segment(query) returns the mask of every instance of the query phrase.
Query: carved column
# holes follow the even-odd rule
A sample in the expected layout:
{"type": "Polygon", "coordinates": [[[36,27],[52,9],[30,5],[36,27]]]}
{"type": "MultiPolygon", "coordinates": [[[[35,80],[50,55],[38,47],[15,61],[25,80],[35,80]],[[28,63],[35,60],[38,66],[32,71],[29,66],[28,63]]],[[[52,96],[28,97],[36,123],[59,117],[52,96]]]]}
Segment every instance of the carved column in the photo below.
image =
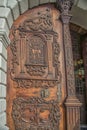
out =
{"type": "Polygon", "coordinates": [[[66,77],[66,81],[67,97],[65,102],[66,110],[67,126],[67,130],[80,130],[80,108],[81,104],[77,98],[76,96],[75,89],[75,85],[74,72],[73,59],[72,48],[71,39],[69,25],[70,20],[71,16],[69,13],[70,10],[74,2],[74,0],[57,0],[58,9],[60,9],[61,14],[61,18],[63,25],[63,33],[64,49],[65,63],[66,77]]]}

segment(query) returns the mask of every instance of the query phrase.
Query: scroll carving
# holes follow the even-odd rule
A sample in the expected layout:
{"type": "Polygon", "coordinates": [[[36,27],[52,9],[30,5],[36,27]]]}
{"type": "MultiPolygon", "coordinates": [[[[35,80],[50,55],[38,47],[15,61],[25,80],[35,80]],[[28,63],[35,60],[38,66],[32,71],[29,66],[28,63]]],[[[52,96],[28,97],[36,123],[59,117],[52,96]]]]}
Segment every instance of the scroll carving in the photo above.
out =
{"type": "Polygon", "coordinates": [[[59,64],[59,60],[60,48],[58,42],[57,43],[58,35],[56,33],[54,36],[54,40],[53,43],[54,41],[53,45],[54,55],[53,59],[54,57],[54,62],[53,62],[55,67],[56,66],[59,64]]]}
{"type": "Polygon", "coordinates": [[[75,81],[74,76],[74,70],[73,61],[73,57],[71,51],[72,53],[71,40],[69,32],[69,28],[66,24],[64,27],[65,32],[64,33],[65,49],[66,56],[66,60],[67,74],[67,81],[68,91],[68,95],[71,95],[69,96],[74,95],[75,95],[75,83],[74,79],[75,81]]]}
{"type": "Polygon", "coordinates": [[[48,30],[53,30],[52,15],[51,17],[50,9],[48,8],[43,12],[38,12],[38,14],[36,18],[31,18],[33,19],[26,20],[22,26],[19,27],[22,27],[18,29],[29,31],[29,30],[36,31],[48,31],[46,30],[50,31],[48,30]]]}
{"type": "Polygon", "coordinates": [[[27,70],[27,73],[31,76],[42,76],[46,73],[45,72],[46,67],[40,66],[26,66],[27,70]]]}
{"type": "Polygon", "coordinates": [[[14,39],[10,46],[11,47],[12,55],[13,55],[11,65],[11,72],[10,70],[11,74],[12,78],[13,78],[15,74],[15,70],[16,68],[19,64],[17,53],[18,49],[17,51],[17,47],[18,39],[14,39]]]}
{"type": "Polygon", "coordinates": [[[57,81],[59,80],[34,80],[30,79],[32,80],[28,79],[24,79],[20,80],[21,79],[16,79],[18,89],[19,88],[33,88],[31,87],[40,88],[46,88],[53,87],[57,86],[59,82],[57,81]]]}
{"type": "Polygon", "coordinates": [[[24,129],[29,130],[33,129],[32,130],[36,129],[39,130],[39,129],[44,130],[59,130],[59,124],[60,116],[60,112],[59,107],[57,102],[53,100],[52,101],[48,101],[48,102],[43,99],[41,99],[37,97],[33,97],[24,99],[23,97],[19,97],[15,99],[14,98],[13,104],[13,108],[12,106],[13,112],[12,110],[12,115],[15,125],[15,130],[20,130],[18,129],[26,130],[24,129]],[[46,116],[43,115],[46,113],[46,116]]]}
{"type": "Polygon", "coordinates": [[[65,60],[66,68],[66,77],[68,96],[75,96],[75,86],[74,71],[73,61],[72,48],[71,39],[69,27],[69,24],[71,16],[69,13],[70,10],[74,2],[74,0],[64,0],[60,1],[62,0],[57,0],[57,2],[59,6],[61,13],[61,19],[63,23],[64,37],[64,44],[65,54],[66,62],[65,60]]]}

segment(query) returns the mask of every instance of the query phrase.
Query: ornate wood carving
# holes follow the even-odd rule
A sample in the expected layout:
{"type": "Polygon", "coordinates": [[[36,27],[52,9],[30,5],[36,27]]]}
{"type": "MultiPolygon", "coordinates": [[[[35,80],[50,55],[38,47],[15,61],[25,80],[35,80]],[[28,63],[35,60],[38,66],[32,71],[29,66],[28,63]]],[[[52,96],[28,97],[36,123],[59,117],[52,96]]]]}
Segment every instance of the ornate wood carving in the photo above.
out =
{"type": "Polygon", "coordinates": [[[80,130],[79,125],[80,121],[79,123],[80,116],[79,112],[80,114],[80,107],[68,107],[67,110],[67,114],[70,115],[71,115],[69,119],[68,118],[67,126],[69,130],[72,129],[73,129],[73,126],[75,130],[80,130]],[[74,126],[71,125],[74,124],[74,126]],[[74,116],[73,114],[74,112],[74,116]],[[72,113],[72,111],[73,111],[73,112],[72,113]],[[72,127],[71,128],[71,126],[72,126],[72,127]]]}
{"type": "Polygon", "coordinates": [[[45,71],[46,67],[47,63],[46,64],[47,60],[46,59],[47,55],[47,51],[46,42],[43,37],[36,35],[32,36],[27,39],[27,56],[26,63],[27,73],[31,76],[43,76],[46,72],[45,73],[46,69],[45,71]]]}
{"type": "Polygon", "coordinates": [[[64,25],[64,31],[65,29],[64,34],[64,38],[65,44],[64,42],[65,46],[65,52],[66,56],[65,54],[66,58],[66,69],[67,67],[66,71],[67,75],[67,80],[68,94],[70,96],[74,96],[75,94],[75,85],[74,72],[73,61],[72,50],[71,37],[69,31],[69,27],[66,25],[64,25]]]}
{"type": "MultiPolygon", "coordinates": [[[[57,6],[60,11],[64,14],[68,15],[70,10],[71,10],[73,3],[74,5],[74,0],[57,0],[57,6]]],[[[66,20],[67,20],[67,19],[66,18],[66,20]]]]}
{"type": "MultiPolygon", "coordinates": [[[[65,103],[67,110],[66,108],[67,112],[67,130],[71,130],[69,129],[74,130],[72,129],[79,130],[80,128],[80,108],[81,104],[79,100],[78,100],[76,96],[75,85],[74,69],[73,63],[72,48],[71,39],[69,27],[68,22],[67,24],[66,19],[63,27],[64,29],[64,47],[65,51],[66,65],[66,73],[67,89],[67,94],[68,96],[65,103]],[[72,119],[72,113],[74,118],[76,115],[76,121],[73,117],[72,119]],[[78,109],[78,114],[74,114],[77,112],[78,109]],[[71,100],[68,100],[69,99],[71,100]],[[75,105],[76,104],[78,105],[75,105]]],[[[70,17],[71,16],[69,16],[68,21],[70,17]]],[[[63,19],[63,16],[62,17],[63,19]]]]}
{"type": "MultiPolygon", "coordinates": [[[[19,65],[18,57],[17,53],[18,55],[17,51],[19,50],[17,48],[18,40],[14,34],[13,35],[15,36],[14,39],[13,39],[10,47],[12,52],[13,57],[12,58],[11,67],[11,71],[10,71],[11,73],[11,77],[14,77],[15,73],[15,70],[18,65],[19,65]]],[[[15,30],[14,28],[14,32],[15,34],[15,30]]]]}
{"type": "Polygon", "coordinates": [[[51,17],[50,9],[48,8],[42,12],[38,12],[38,14],[34,19],[34,17],[31,19],[26,20],[23,24],[21,29],[23,29],[27,31],[31,30],[34,31],[49,31],[53,30],[52,15],[51,17]]]}
{"type": "Polygon", "coordinates": [[[48,130],[52,129],[52,130],[56,129],[54,130],[59,130],[59,125],[60,113],[58,105],[58,103],[54,101],[48,101],[48,102],[44,100],[37,97],[33,97],[26,99],[22,97],[18,97],[20,98],[14,99],[13,104],[13,108],[12,115],[15,123],[15,127],[16,129],[14,130],[20,130],[18,129],[26,130],[24,129],[29,130],[40,130],[38,129],[44,130],[48,130]],[[46,117],[45,115],[46,113],[46,117]]]}
{"type": "Polygon", "coordinates": [[[54,87],[58,85],[58,81],[56,80],[39,80],[35,79],[35,80],[30,79],[32,80],[28,79],[21,79],[23,80],[18,79],[16,80],[17,84],[17,87],[20,88],[20,87],[25,88],[33,88],[31,87],[38,88],[47,88],[51,87],[49,88],[54,87]]]}
{"type": "Polygon", "coordinates": [[[70,10],[74,2],[74,0],[57,0],[57,2],[59,6],[61,13],[61,19],[63,23],[63,29],[64,33],[63,34],[64,42],[65,58],[66,73],[66,77],[67,91],[67,98],[65,103],[66,107],[67,119],[67,130],[79,130],[80,128],[80,108],[81,104],[77,98],[76,95],[75,90],[75,86],[74,71],[73,61],[72,48],[71,39],[69,27],[69,24],[71,16],[69,13],[70,10]],[[78,114],[77,112],[78,109],[78,114]]]}
{"type": "Polygon", "coordinates": [[[11,71],[12,70],[16,69],[17,73],[19,71],[17,65],[15,69],[14,67],[15,61],[18,59],[17,56],[16,56],[19,50],[20,52],[19,61],[20,70],[19,74],[16,74],[14,78],[17,79],[17,75],[19,78],[22,72],[22,74],[24,73],[29,75],[24,77],[32,78],[31,77],[35,79],[38,76],[43,78],[44,79],[48,77],[53,77],[50,79],[57,79],[59,82],[60,78],[60,70],[59,72],[60,64],[59,59],[60,49],[58,41],[57,43],[58,35],[53,29],[52,17],[50,11],[50,9],[46,9],[46,10],[42,12],[37,14],[35,18],[30,19],[26,20],[18,27],[13,28],[13,37],[14,43],[10,43],[13,44],[10,46],[15,46],[16,52],[15,51],[16,55],[14,53],[14,51],[12,47],[11,49],[13,56],[13,60],[12,64],[13,64],[11,71]],[[17,45],[15,39],[16,36],[14,35],[15,33],[17,34],[18,42],[20,50],[17,49],[17,45]],[[52,53],[50,53],[49,47],[52,51],[52,53]],[[55,71],[54,73],[53,67],[55,67],[55,71]],[[25,50],[23,49],[26,48],[25,50]],[[55,72],[55,77],[54,75],[55,72]]]}
{"type": "Polygon", "coordinates": [[[10,34],[11,44],[8,49],[8,53],[9,61],[8,60],[9,67],[8,72],[10,72],[8,76],[8,100],[7,98],[8,104],[8,123],[11,130],[59,130],[59,129],[63,130],[63,125],[61,126],[59,122],[60,122],[60,114],[62,111],[62,117],[61,119],[64,125],[63,108],[60,107],[62,100],[62,92],[65,90],[61,90],[61,86],[63,89],[64,83],[64,79],[61,80],[61,71],[63,72],[64,71],[63,62],[63,52],[59,53],[62,46],[62,41],[61,37],[62,31],[62,26],[61,22],[56,20],[59,16],[58,17],[59,13],[53,6],[50,5],[50,7],[46,5],[46,6],[29,11],[24,15],[23,15],[16,21],[15,22],[10,34]],[[59,30],[56,29],[56,26],[59,27],[59,30]]]}
{"type": "Polygon", "coordinates": [[[43,37],[36,35],[34,36],[32,36],[27,39],[27,49],[28,47],[27,53],[28,51],[27,58],[28,58],[26,62],[28,63],[26,64],[35,65],[45,65],[46,63],[46,56],[48,55],[44,54],[44,52],[45,50],[47,54],[47,51],[46,42],[43,37]]]}
{"type": "Polygon", "coordinates": [[[45,72],[46,67],[42,66],[32,66],[28,65],[30,66],[26,65],[27,71],[27,73],[31,76],[42,76],[46,73],[45,72]]]}
{"type": "Polygon", "coordinates": [[[74,72],[73,61],[72,48],[71,39],[69,27],[69,23],[71,16],[69,13],[69,11],[71,8],[74,1],[75,0],[66,0],[60,1],[62,0],[57,0],[57,1],[59,5],[60,11],[62,12],[61,17],[63,23],[64,37],[64,44],[65,54],[66,62],[65,60],[66,68],[66,74],[67,86],[68,96],[75,96],[75,85],[74,72]]]}

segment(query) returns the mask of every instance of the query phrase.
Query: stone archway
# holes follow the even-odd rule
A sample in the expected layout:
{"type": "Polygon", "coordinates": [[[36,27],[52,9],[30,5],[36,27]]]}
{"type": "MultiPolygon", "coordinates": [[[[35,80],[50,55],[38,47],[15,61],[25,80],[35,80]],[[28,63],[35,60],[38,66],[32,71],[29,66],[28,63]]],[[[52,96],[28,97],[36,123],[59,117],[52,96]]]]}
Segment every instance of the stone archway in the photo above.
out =
{"type": "MultiPolygon", "coordinates": [[[[42,4],[49,3],[53,3],[57,1],[53,0],[38,0],[34,1],[30,0],[14,0],[16,1],[10,0],[8,1],[4,0],[4,1],[0,3],[1,4],[0,11],[1,12],[2,12],[0,19],[1,20],[1,24],[0,39],[0,70],[0,91],[1,89],[0,103],[1,109],[0,109],[2,114],[0,116],[0,122],[1,130],[7,130],[10,128],[6,127],[6,98],[6,88],[7,80],[6,82],[7,74],[7,47],[10,43],[9,36],[9,31],[14,21],[22,14],[29,9],[42,4]]],[[[71,97],[71,96],[75,98],[73,101],[72,98],[67,98],[66,105],[67,109],[67,113],[70,114],[72,109],[74,114],[78,109],[78,113],[77,118],[79,118],[79,108],[80,104],[76,98],[75,97],[74,88],[72,92],[68,84],[68,88],[67,89],[69,90],[67,95],[71,97]],[[75,103],[75,102],[77,102],[76,106],[75,103]]],[[[70,19],[70,17],[65,17],[67,16],[67,12],[63,15],[62,19],[64,24],[68,24],[70,19]]],[[[67,83],[69,81],[71,80],[73,83],[70,82],[69,82],[71,87],[76,87],[72,85],[75,85],[73,84],[74,82],[73,77],[71,75],[72,79],[67,79],[67,83]]],[[[65,34],[65,43],[66,43],[68,39],[70,43],[71,42],[65,34]]],[[[68,26],[63,27],[66,28],[67,28],[66,30],[67,32],[69,28],[68,27],[68,26]]],[[[66,10],[69,11],[70,7],[66,10]]],[[[67,122],[67,124],[71,123],[72,122],[67,122]]],[[[66,129],[69,130],[70,126],[66,129]]],[[[61,3],[60,1],[60,5],[61,7],[61,3]]],[[[68,57],[71,58],[72,60],[72,57],[68,57]]],[[[68,0],[67,0],[68,2],[70,1],[68,0]]],[[[72,72],[72,75],[74,74],[72,72]]],[[[70,6],[70,2],[69,5],[70,6]]],[[[69,47],[68,49],[70,49],[69,47]]],[[[73,71],[73,69],[71,70],[73,71]]],[[[70,50],[69,51],[70,53],[70,50]]],[[[67,59],[67,56],[66,57],[67,59]]],[[[68,121],[68,118],[67,119],[68,121]]],[[[72,127],[73,129],[73,126],[72,127]]]]}

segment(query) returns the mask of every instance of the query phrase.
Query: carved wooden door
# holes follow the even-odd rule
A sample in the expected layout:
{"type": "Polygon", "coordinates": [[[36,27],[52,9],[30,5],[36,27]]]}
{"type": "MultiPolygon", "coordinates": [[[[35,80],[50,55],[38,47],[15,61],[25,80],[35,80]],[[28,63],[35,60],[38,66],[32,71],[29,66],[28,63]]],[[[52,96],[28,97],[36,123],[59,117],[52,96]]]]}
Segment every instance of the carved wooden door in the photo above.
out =
{"type": "Polygon", "coordinates": [[[57,11],[53,5],[46,5],[31,10],[20,16],[14,23],[10,32],[10,37],[11,43],[8,48],[8,75],[7,79],[8,83],[7,88],[7,121],[10,128],[10,130],[62,130],[65,128],[64,125],[64,110],[62,106],[61,106],[64,99],[64,89],[65,85],[64,74],[64,67],[62,37],[62,25],[59,19],[60,14],[58,10],[57,11]]]}

